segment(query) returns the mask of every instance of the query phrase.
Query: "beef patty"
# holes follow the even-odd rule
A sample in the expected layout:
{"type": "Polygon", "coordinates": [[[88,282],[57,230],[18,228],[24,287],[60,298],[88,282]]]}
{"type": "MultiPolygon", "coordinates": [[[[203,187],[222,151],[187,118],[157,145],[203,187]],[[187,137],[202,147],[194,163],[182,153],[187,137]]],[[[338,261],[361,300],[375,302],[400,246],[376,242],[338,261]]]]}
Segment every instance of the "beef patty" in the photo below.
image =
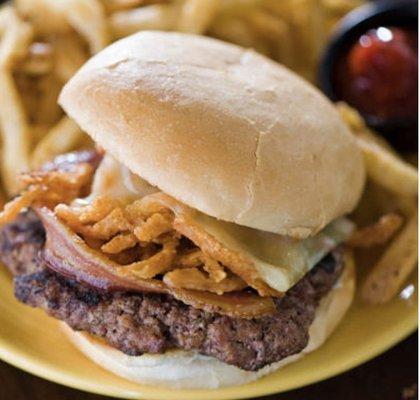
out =
{"type": "Polygon", "coordinates": [[[197,351],[246,370],[257,370],[269,364],[301,351],[308,343],[308,330],[320,300],[332,287],[342,272],[343,266],[342,250],[338,249],[328,255],[280,299],[276,300],[277,310],[273,315],[251,319],[235,318],[196,309],[181,302],[168,295],[124,292],[105,293],[64,277],[46,268],[40,250],[45,242],[45,233],[41,223],[32,211],[19,216],[16,221],[0,230],[0,258],[14,274],[15,295],[23,303],[43,309],[50,315],[65,322],[75,330],[82,330],[103,338],[112,346],[129,355],[140,355],[144,353],[159,353],[175,348],[197,351]]]}

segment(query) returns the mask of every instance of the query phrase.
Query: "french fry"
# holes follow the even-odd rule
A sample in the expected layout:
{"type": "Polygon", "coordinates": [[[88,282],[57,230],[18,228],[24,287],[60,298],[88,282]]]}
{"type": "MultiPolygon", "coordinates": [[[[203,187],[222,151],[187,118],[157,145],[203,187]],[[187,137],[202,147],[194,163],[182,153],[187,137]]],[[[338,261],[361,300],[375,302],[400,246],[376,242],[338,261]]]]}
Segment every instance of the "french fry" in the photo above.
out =
{"type": "Polygon", "coordinates": [[[391,239],[391,238],[401,226],[403,221],[402,217],[394,213],[390,213],[382,216],[376,223],[369,225],[354,232],[346,244],[352,247],[363,248],[368,248],[385,243],[391,239]]]}
{"type": "Polygon", "coordinates": [[[95,54],[104,48],[109,42],[109,36],[108,27],[106,23],[105,14],[103,7],[99,0],[55,0],[55,4],[66,17],[70,25],[86,40],[89,45],[91,53],[95,54]]]}
{"type": "Polygon", "coordinates": [[[294,54],[294,48],[293,43],[290,39],[292,36],[291,27],[283,20],[278,18],[278,29],[280,34],[279,38],[274,41],[274,55],[275,59],[281,61],[286,65],[287,64],[292,69],[296,63],[296,60],[294,54]]]}
{"type": "Polygon", "coordinates": [[[403,196],[399,195],[401,196],[396,196],[395,203],[397,208],[406,216],[407,216],[411,215],[417,211],[417,199],[416,197],[408,196],[403,196]]]}
{"type": "Polygon", "coordinates": [[[120,38],[142,30],[172,30],[176,25],[177,16],[176,13],[177,9],[171,4],[157,4],[113,13],[109,18],[109,23],[112,34],[114,38],[120,38]]]}
{"type": "Polygon", "coordinates": [[[4,6],[0,7],[0,35],[3,35],[5,30],[6,30],[8,21],[8,16],[10,12],[10,6],[4,6]]]}
{"type": "Polygon", "coordinates": [[[385,189],[381,186],[371,181],[368,181],[362,197],[356,209],[352,214],[352,219],[359,226],[365,226],[371,224],[373,224],[385,214],[397,214],[402,216],[406,221],[417,209],[417,198],[410,196],[402,196],[391,192],[385,189]]]}
{"type": "Polygon", "coordinates": [[[236,16],[220,16],[211,27],[209,31],[210,35],[245,47],[253,48],[261,53],[266,55],[270,53],[270,48],[269,43],[259,38],[257,34],[250,29],[247,21],[240,17],[236,16]]]}
{"type": "Polygon", "coordinates": [[[67,152],[74,149],[83,134],[77,124],[67,117],[63,117],[47,134],[39,143],[36,147],[31,158],[31,165],[33,168],[37,168],[57,155],[67,152]]]}
{"type": "Polygon", "coordinates": [[[296,71],[311,81],[313,78],[313,73],[316,69],[319,55],[325,42],[327,32],[326,32],[324,11],[318,0],[296,0],[292,6],[293,12],[292,24],[294,28],[294,34],[296,42],[296,51],[295,55],[297,59],[297,63],[295,66],[296,71]]]}
{"type": "Polygon", "coordinates": [[[393,298],[398,292],[401,286],[417,265],[418,253],[418,240],[417,233],[418,231],[417,212],[410,219],[407,224],[386,250],[378,262],[370,272],[362,288],[362,296],[368,303],[375,304],[380,304],[385,303],[393,298]]]}
{"type": "Polygon", "coordinates": [[[177,27],[178,31],[196,34],[204,34],[209,27],[211,22],[219,10],[220,6],[220,0],[186,0],[181,9],[177,27]]]}
{"type": "Polygon", "coordinates": [[[40,140],[44,137],[45,137],[50,128],[48,126],[39,124],[34,124],[30,126],[30,131],[31,143],[30,148],[33,149],[40,140]]]}
{"type": "Polygon", "coordinates": [[[380,185],[392,192],[405,196],[416,196],[418,191],[418,174],[417,169],[410,164],[401,159],[398,155],[385,140],[374,133],[366,127],[364,122],[358,113],[354,109],[343,103],[338,103],[338,109],[343,119],[356,136],[357,142],[363,153],[368,177],[380,185]]]}
{"type": "Polygon", "coordinates": [[[338,102],[336,105],[339,112],[341,116],[353,133],[357,136],[362,136],[367,140],[371,141],[375,143],[389,152],[396,155],[397,153],[387,141],[382,137],[375,133],[367,127],[363,119],[359,113],[355,109],[344,102],[338,102]]]}
{"type": "MultiPolygon", "coordinates": [[[[234,14],[239,11],[240,12],[244,11],[244,9],[249,9],[247,8],[252,7],[260,4],[263,2],[260,0],[223,0],[221,3],[221,11],[225,14],[234,14]]],[[[265,4],[265,2],[267,0],[263,0],[265,4]]],[[[278,0],[274,0],[272,1],[276,1],[278,0]]]]}
{"type": "Polygon", "coordinates": [[[293,8],[291,0],[287,1],[268,0],[264,0],[263,3],[263,8],[270,13],[279,17],[281,17],[289,21],[292,19],[293,15],[293,8]]]}
{"type": "MultiPolygon", "coordinates": [[[[102,0],[102,2],[107,12],[110,13],[127,9],[146,5],[149,3],[157,2],[159,1],[153,0],[102,0]]],[[[160,1],[165,2],[165,0],[160,1]]]]}
{"type": "Polygon", "coordinates": [[[244,18],[251,24],[251,28],[258,32],[260,36],[263,36],[271,40],[278,40],[284,37],[285,30],[284,21],[280,20],[277,16],[270,14],[266,11],[255,9],[252,13],[248,13],[244,18]]]}
{"type": "Polygon", "coordinates": [[[12,195],[18,191],[19,185],[16,179],[17,174],[28,169],[29,163],[29,148],[30,142],[29,129],[23,105],[20,98],[13,80],[12,73],[0,68],[0,132],[3,144],[2,151],[2,169],[1,169],[3,181],[7,194],[12,195]]]}
{"type": "Polygon", "coordinates": [[[5,30],[0,45],[0,68],[11,68],[17,60],[24,58],[27,53],[29,45],[33,36],[33,30],[31,25],[21,20],[18,16],[13,8],[9,6],[6,9],[6,18],[7,18],[5,30]]]}
{"type": "Polygon", "coordinates": [[[255,9],[245,15],[244,18],[250,26],[250,29],[255,33],[258,38],[266,43],[267,50],[263,51],[266,54],[279,60],[292,67],[295,60],[293,53],[293,42],[289,24],[279,17],[264,10],[255,9]]]}
{"type": "Polygon", "coordinates": [[[17,13],[30,22],[36,32],[42,36],[50,34],[59,34],[71,31],[71,28],[67,20],[61,10],[56,5],[55,0],[14,0],[12,4],[16,7],[17,13]]]}
{"type": "Polygon", "coordinates": [[[54,55],[55,60],[54,69],[55,75],[64,83],[68,81],[81,66],[85,63],[89,56],[83,47],[83,44],[79,38],[74,35],[59,35],[51,40],[55,50],[54,55]]]}
{"type": "Polygon", "coordinates": [[[323,5],[325,6],[328,11],[341,16],[349,12],[353,9],[363,4],[365,2],[362,0],[322,0],[323,5]]]}
{"type": "Polygon", "coordinates": [[[416,196],[418,191],[418,174],[415,168],[390,152],[386,151],[383,147],[374,142],[359,135],[357,142],[363,153],[367,171],[369,178],[391,191],[399,194],[416,196]]]}

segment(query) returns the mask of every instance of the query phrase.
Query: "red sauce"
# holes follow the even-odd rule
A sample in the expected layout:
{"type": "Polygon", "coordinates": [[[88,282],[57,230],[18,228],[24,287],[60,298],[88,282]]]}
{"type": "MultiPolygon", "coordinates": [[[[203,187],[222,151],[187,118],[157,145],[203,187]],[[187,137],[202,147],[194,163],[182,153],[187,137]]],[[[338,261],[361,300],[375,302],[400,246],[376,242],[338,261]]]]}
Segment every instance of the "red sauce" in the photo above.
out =
{"type": "Polygon", "coordinates": [[[401,28],[391,28],[381,27],[370,31],[360,37],[358,41],[351,48],[340,64],[337,72],[338,88],[341,98],[354,106],[363,113],[382,119],[393,119],[417,116],[418,100],[418,52],[417,33],[401,28]]]}

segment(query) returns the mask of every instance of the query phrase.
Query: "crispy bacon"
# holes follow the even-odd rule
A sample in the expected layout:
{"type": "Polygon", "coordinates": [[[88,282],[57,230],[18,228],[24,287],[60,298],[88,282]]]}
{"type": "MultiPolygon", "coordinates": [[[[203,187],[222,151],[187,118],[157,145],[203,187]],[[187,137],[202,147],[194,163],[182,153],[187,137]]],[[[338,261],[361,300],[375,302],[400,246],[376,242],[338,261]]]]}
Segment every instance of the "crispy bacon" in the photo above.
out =
{"type": "Polygon", "coordinates": [[[369,248],[375,246],[384,244],[390,240],[402,226],[403,218],[399,215],[395,213],[389,213],[380,217],[379,220],[372,224],[355,231],[350,238],[347,243],[350,247],[361,248],[369,248]]]}
{"type": "Polygon", "coordinates": [[[209,292],[168,287],[161,281],[154,279],[143,279],[137,276],[122,273],[122,267],[97,251],[89,247],[78,235],[74,233],[62,222],[58,219],[52,211],[44,207],[37,207],[36,211],[42,222],[47,232],[47,240],[43,251],[43,255],[49,267],[61,274],[75,279],[96,288],[107,291],[116,290],[163,293],[171,295],[183,302],[196,308],[212,312],[217,312],[231,316],[250,318],[269,314],[275,312],[275,304],[271,298],[264,298],[252,293],[243,291],[239,292],[226,293],[219,295],[209,292]]]}
{"type": "Polygon", "coordinates": [[[281,293],[269,287],[260,277],[252,261],[241,254],[233,250],[226,247],[210,234],[203,229],[194,219],[194,210],[185,205],[180,203],[171,197],[162,192],[158,192],[147,196],[142,199],[143,204],[147,202],[151,204],[159,204],[168,209],[172,210],[175,216],[173,224],[175,230],[192,241],[204,254],[219,262],[231,270],[235,274],[242,278],[248,285],[258,291],[259,295],[265,297],[280,297],[285,293],[281,293]]]}

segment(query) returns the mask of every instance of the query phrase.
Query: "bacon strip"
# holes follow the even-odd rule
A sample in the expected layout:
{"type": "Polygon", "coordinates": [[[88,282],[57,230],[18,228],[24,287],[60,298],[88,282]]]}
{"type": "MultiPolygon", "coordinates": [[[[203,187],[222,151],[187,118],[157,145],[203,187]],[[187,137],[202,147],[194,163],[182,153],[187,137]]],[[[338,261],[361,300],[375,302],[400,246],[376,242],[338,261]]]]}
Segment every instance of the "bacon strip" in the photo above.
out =
{"type": "Polygon", "coordinates": [[[119,275],[117,271],[120,265],[104,257],[98,252],[92,249],[77,235],[59,221],[52,211],[45,207],[35,209],[40,218],[47,233],[47,240],[43,251],[43,255],[49,267],[62,275],[74,278],[78,281],[102,290],[129,290],[147,292],[165,293],[166,291],[163,284],[159,281],[138,279],[134,280],[119,275]]]}
{"type": "Polygon", "coordinates": [[[121,272],[121,266],[105,257],[99,252],[90,248],[79,236],[75,234],[63,223],[58,219],[52,211],[44,207],[35,209],[47,232],[47,240],[43,252],[44,257],[49,267],[62,275],[67,276],[101,290],[111,291],[120,290],[139,292],[147,292],[164,293],[172,295],[179,300],[195,308],[242,318],[252,318],[272,314],[276,309],[272,298],[263,298],[253,293],[247,292],[234,292],[221,295],[207,292],[174,288],[170,288],[162,282],[154,279],[143,279],[132,276],[125,276],[121,272]]]}

